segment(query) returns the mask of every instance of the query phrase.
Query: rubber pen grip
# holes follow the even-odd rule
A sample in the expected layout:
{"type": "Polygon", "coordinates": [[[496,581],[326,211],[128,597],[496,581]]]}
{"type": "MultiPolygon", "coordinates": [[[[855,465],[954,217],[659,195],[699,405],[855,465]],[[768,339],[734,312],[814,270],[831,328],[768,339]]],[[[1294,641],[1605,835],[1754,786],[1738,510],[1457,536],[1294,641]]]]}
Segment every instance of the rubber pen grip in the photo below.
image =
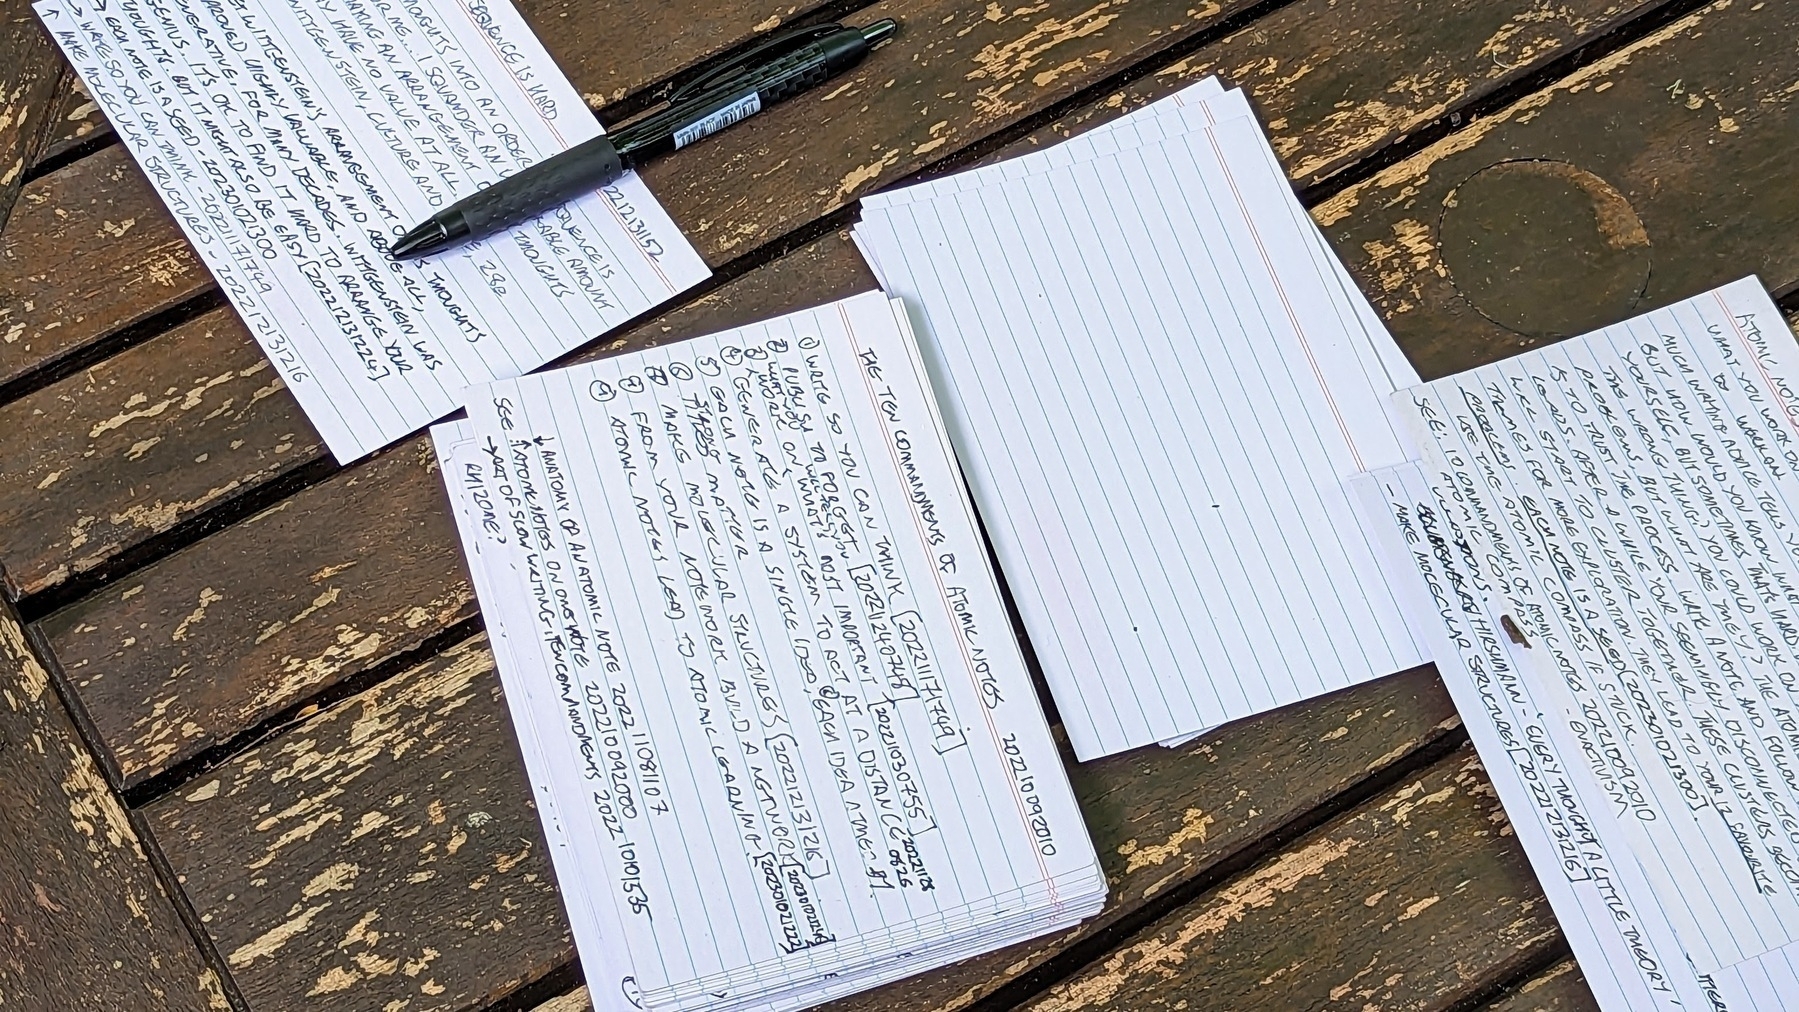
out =
{"type": "Polygon", "coordinates": [[[597,189],[619,177],[624,171],[623,161],[609,137],[602,135],[529,167],[481,190],[457,204],[470,230],[470,238],[481,238],[564,203],[582,192],[597,189]]]}
{"type": "Polygon", "coordinates": [[[832,76],[832,68],[822,60],[818,60],[803,68],[799,73],[773,83],[765,85],[758,89],[764,106],[772,105],[819,85],[832,76]]]}

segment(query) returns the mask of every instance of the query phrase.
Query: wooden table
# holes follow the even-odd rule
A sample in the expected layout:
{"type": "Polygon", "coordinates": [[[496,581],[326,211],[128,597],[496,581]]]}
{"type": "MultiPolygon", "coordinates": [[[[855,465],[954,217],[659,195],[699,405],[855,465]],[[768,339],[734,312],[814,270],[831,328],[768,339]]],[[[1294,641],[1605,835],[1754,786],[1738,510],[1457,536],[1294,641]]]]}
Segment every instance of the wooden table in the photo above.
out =
{"type": "MultiPolygon", "coordinates": [[[[149,188],[40,33],[24,0],[0,0],[0,734],[0,1009],[577,1010],[587,1001],[429,446],[421,435],[349,467],[336,466],[149,188]]],[[[1799,0],[1090,0],[630,3],[620,0],[522,0],[525,15],[607,123],[646,106],[673,75],[780,24],[899,17],[904,33],[850,76],[648,168],[647,180],[717,272],[710,287],[581,352],[586,357],[676,340],[874,287],[843,231],[870,190],[1051,142],[1215,72],[1249,91],[1286,167],[1338,251],[1426,378],[1465,368],[1756,272],[1778,298],[1799,289],[1799,0]]],[[[1592,1001],[1435,673],[1423,668],[1219,730],[1175,751],[1153,748],[1069,768],[1113,887],[1108,910],[1085,926],[832,1005],[837,1010],[1160,1008],[1499,1011],[1592,1008],[1592,1001]]]]}

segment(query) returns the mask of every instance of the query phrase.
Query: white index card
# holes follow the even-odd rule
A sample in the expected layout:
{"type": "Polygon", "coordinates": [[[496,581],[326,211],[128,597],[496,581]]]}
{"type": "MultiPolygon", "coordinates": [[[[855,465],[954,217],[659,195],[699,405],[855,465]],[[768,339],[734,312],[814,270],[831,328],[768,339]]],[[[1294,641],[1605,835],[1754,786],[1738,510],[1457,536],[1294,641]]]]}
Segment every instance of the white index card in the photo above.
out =
{"type": "Polygon", "coordinates": [[[707,268],[634,173],[503,233],[417,261],[393,263],[383,253],[393,238],[461,197],[602,132],[578,95],[507,0],[429,0],[401,5],[342,0],[186,5],[167,0],[45,0],[34,8],[328,446],[341,462],[363,456],[458,408],[468,386],[529,371],[704,279],[707,268]]]}
{"type": "Polygon", "coordinates": [[[1393,388],[1392,354],[1380,353],[1356,301],[1274,163],[1252,117],[1234,116],[996,184],[888,205],[858,239],[880,264],[883,280],[911,309],[964,468],[1078,756],[1090,758],[1181,735],[1419,663],[1424,659],[1339,482],[1344,476],[1409,456],[1383,399],[1393,388]]]}
{"type": "Polygon", "coordinates": [[[1424,452],[1425,473],[1468,511],[1489,549],[1491,595],[1528,650],[1517,652],[1543,696],[1556,748],[1592,782],[1598,833],[1629,844],[1688,954],[1705,973],[1783,949],[1799,938],[1799,536],[1799,354],[1782,318],[1753,277],[1617,325],[1394,395],[1424,452]]]}

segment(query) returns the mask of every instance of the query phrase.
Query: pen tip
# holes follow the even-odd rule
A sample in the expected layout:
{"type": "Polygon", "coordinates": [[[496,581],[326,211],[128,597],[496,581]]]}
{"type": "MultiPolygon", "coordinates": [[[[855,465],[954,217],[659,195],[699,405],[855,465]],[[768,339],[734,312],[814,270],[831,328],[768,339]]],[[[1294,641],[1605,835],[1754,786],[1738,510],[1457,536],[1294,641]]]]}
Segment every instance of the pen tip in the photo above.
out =
{"type": "Polygon", "coordinates": [[[425,255],[443,241],[448,236],[448,230],[440,223],[435,220],[428,220],[398,238],[388,252],[389,259],[398,260],[412,259],[425,255]]]}
{"type": "Polygon", "coordinates": [[[890,37],[897,32],[899,25],[895,19],[886,18],[862,27],[860,31],[866,43],[871,46],[876,45],[890,37]]]}

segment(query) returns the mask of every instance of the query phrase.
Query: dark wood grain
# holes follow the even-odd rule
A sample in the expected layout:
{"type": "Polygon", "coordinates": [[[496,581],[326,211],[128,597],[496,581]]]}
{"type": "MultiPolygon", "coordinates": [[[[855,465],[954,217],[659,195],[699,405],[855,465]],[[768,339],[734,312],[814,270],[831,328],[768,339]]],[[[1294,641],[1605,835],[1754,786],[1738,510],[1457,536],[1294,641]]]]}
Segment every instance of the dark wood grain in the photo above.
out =
{"type": "Polygon", "coordinates": [[[304,696],[417,647],[434,634],[474,614],[473,596],[427,440],[420,438],[401,444],[327,484],[312,487],[51,617],[42,624],[130,787],[165,766],[219,744],[279,713],[304,696]],[[413,546],[406,552],[368,565],[395,541],[413,546]]]}
{"type": "MultiPolygon", "coordinates": [[[[206,461],[172,471],[137,468],[134,461],[117,461],[125,487],[141,500],[103,505],[106,512],[78,501],[56,507],[55,522],[29,532],[5,560],[18,586],[42,590],[61,580],[60,569],[101,550],[99,541],[81,557],[57,546],[68,541],[60,524],[74,525],[84,516],[108,517],[134,507],[173,503],[175,512],[242,477],[238,461],[217,449],[217,431],[201,433],[198,439],[181,441],[188,459],[206,461]]],[[[1344,42],[1329,75],[1320,71],[1278,88],[1264,81],[1269,111],[1291,119],[1321,118],[1349,93],[1366,102],[1389,103],[1399,86],[1394,74],[1403,71],[1393,56],[1395,43],[1375,50],[1367,76],[1358,78],[1353,74],[1355,47],[1344,42]],[[1305,91],[1307,81],[1329,85],[1316,94],[1305,91]]],[[[1461,46],[1461,60],[1474,80],[1474,65],[1491,62],[1491,53],[1481,53],[1492,36],[1511,24],[1530,24],[1525,12],[1534,9],[1524,0],[1517,0],[1509,20],[1481,7],[1476,13],[1461,6],[1452,7],[1450,19],[1390,18],[1393,39],[1405,39],[1404,51],[1420,56],[1461,46]],[[1462,28],[1454,18],[1469,17],[1474,28],[1462,28]]],[[[811,263],[812,275],[800,270],[785,271],[783,295],[769,287],[767,295],[736,300],[752,315],[711,316],[702,311],[700,317],[719,327],[814,304],[872,285],[865,272],[853,252],[840,244],[811,263]]],[[[290,603],[284,596],[263,594],[262,586],[306,586],[305,579],[320,568],[309,551],[297,551],[291,543],[270,543],[257,555],[255,592],[234,595],[218,607],[251,612],[239,626],[260,629],[288,617],[279,611],[290,603]]],[[[183,720],[205,728],[208,738],[230,739],[244,711],[233,708],[226,700],[254,697],[279,677],[254,663],[246,646],[224,643],[213,656],[220,669],[249,684],[210,700],[196,700],[183,720]]],[[[152,755],[141,736],[155,721],[148,715],[164,694],[114,693],[88,703],[109,735],[108,743],[124,757],[152,755]],[[116,739],[110,735],[122,730],[127,737],[116,739]]],[[[354,600],[346,598],[335,605],[339,621],[362,629],[409,606],[464,593],[460,569],[446,568],[435,580],[422,580],[403,601],[389,594],[354,600]]],[[[1196,69],[1150,79],[1133,87],[1131,100],[1106,98],[1073,117],[1083,127],[1117,114],[1128,105],[1176,89],[1218,63],[1196,57],[1196,69]]],[[[104,599],[80,606],[80,620],[67,628],[85,623],[117,632],[114,642],[130,636],[140,643],[167,643],[178,614],[145,633],[136,627],[142,618],[115,616],[104,599]]],[[[170,375],[165,387],[185,380],[193,365],[182,357],[178,346],[158,339],[144,345],[144,355],[131,366],[147,386],[155,382],[150,376],[170,375]]],[[[1558,15],[1542,22],[1549,27],[1527,29],[1535,51],[1555,50],[1548,38],[1566,44],[1593,30],[1606,9],[1595,4],[1584,16],[1558,15]]],[[[1351,38],[1352,28],[1366,19],[1362,13],[1319,1],[1294,7],[1325,38],[1351,38]]],[[[197,601],[207,586],[218,589],[244,577],[227,575],[243,571],[240,555],[214,553],[219,568],[208,573],[195,566],[196,586],[165,585],[167,595],[176,600],[197,601]]],[[[1372,135],[1297,149],[1294,153],[1312,163],[1369,154],[1383,137],[1372,135]]],[[[1265,60],[1240,69],[1247,84],[1258,82],[1255,69],[1273,58],[1268,41],[1238,35],[1220,44],[1237,60],[1248,45],[1265,60]]],[[[99,639],[91,636],[64,659],[87,670],[113,654],[111,646],[96,655],[99,639]]],[[[382,551],[402,555],[430,555],[435,549],[424,545],[416,549],[400,530],[380,542],[382,551]]],[[[169,753],[163,762],[124,761],[135,781],[154,774],[165,763],[193,753],[191,749],[169,753]]],[[[678,325],[658,322],[621,340],[608,341],[604,349],[615,349],[654,335],[655,328],[678,325]]],[[[281,445],[274,438],[295,430],[282,421],[279,431],[265,431],[260,438],[239,435],[253,445],[281,445]]],[[[1301,59],[1303,38],[1296,29],[1268,37],[1283,39],[1294,48],[1287,60],[1301,59]]],[[[291,657],[311,657],[330,644],[307,643],[284,651],[291,657]]],[[[150,419],[133,428],[138,440],[152,437],[163,420],[150,419]]],[[[173,671],[186,660],[171,656],[139,659],[173,671]]],[[[87,412],[110,418],[115,398],[102,392],[100,404],[87,412]]],[[[60,458],[32,451],[46,472],[65,467],[60,458]]],[[[308,536],[319,542],[330,540],[324,530],[332,521],[328,516],[319,518],[321,533],[308,536]]],[[[421,640],[436,630],[408,630],[409,641],[421,640]]],[[[1465,101],[1480,92],[1473,84],[1456,93],[1465,101]]],[[[1420,116],[1436,105],[1434,92],[1430,104],[1415,107],[1410,115],[1420,116]]],[[[332,670],[331,679],[354,673],[358,665],[332,670]]],[[[775,202],[795,198],[770,190],[764,199],[775,202]]],[[[128,662],[122,656],[104,662],[108,671],[128,662]]],[[[142,534],[122,529],[117,545],[142,534]]],[[[759,118],[737,128],[746,132],[758,129],[759,118]]],[[[385,564],[378,558],[365,560],[372,570],[385,564]]],[[[57,636],[59,653],[69,645],[66,637],[57,636]]],[[[686,335],[705,332],[681,324],[686,335]]],[[[12,439],[22,442],[30,438],[23,431],[12,439]]],[[[10,438],[0,429],[0,447],[10,438]]],[[[938,81],[932,87],[952,88],[949,83],[938,81]]],[[[1277,59],[1272,75],[1286,65],[1277,59]]],[[[723,305],[715,299],[705,305],[723,305]]]]}
{"type": "Polygon", "coordinates": [[[27,185],[21,192],[18,207],[0,235],[0,384],[78,353],[120,328],[136,323],[210,288],[213,282],[122,146],[114,145],[27,185]]]}
{"type": "Polygon", "coordinates": [[[154,874],[125,809],[109,789],[49,683],[49,675],[32,654],[17,618],[0,602],[0,870],[0,1006],[9,1010],[104,1009],[229,1010],[218,976],[206,966],[154,874]]]}
{"type": "Polygon", "coordinates": [[[1030,1012],[1072,1012],[1077,1009],[1150,1009],[1233,1012],[1244,1009],[1444,1009],[1508,974],[1559,937],[1555,921],[1472,749],[1464,748],[1417,778],[1297,841],[1252,871],[1178,911],[1029,1005],[1030,1012]]]}
{"type": "MultiPolygon", "coordinates": [[[[474,600],[428,438],[420,435],[253,518],[216,534],[44,619],[43,627],[130,786],[226,740],[332,685],[417,648],[475,613],[474,600]]],[[[641,347],[734,326],[875,287],[845,236],[832,234],[671,314],[614,339],[606,348],[641,347]]],[[[267,457],[187,464],[209,474],[294,459],[300,439],[314,439],[309,428],[283,426],[280,443],[248,442],[267,457]]],[[[124,489],[120,510],[153,508],[130,497],[153,494],[154,486],[137,484],[129,462],[114,458],[112,468],[85,466],[82,473],[124,489]]],[[[55,538],[66,513],[33,529],[55,538]]],[[[45,394],[87,389],[81,376],[45,394]]],[[[194,407],[189,424],[220,424],[209,420],[194,407]]],[[[107,386],[101,401],[120,402],[119,394],[107,386]]],[[[107,531],[126,527],[106,513],[107,531]]],[[[191,381],[172,395],[186,402],[191,381]]],[[[26,477],[12,482],[21,492],[32,483],[26,477]]],[[[292,410],[284,397],[273,410],[292,410]]]]}
{"type": "Polygon", "coordinates": [[[536,817],[484,639],[454,647],[411,671],[326,711],[153,805],[145,814],[252,1010],[381,1010],[398,1001],[407,1009],[477,1009],[567,960],[570,946],[536,817]]]}
{"type": "Polygon", "coordinates": [[[1483,1008],[1485,1012],[1598,1012],[1598,1006],[1579,969],[1572,960],[1564,960],[1483,1008]]]}
{"type": "Polygon", "coordinates": [[[50,109],[49,132],[38,155],[38,164],[68,157],[76,148],[109,143],[114,139],[111,126],[77,75],[67,68],[50,109]]]}
{"type": "MultiPolygon", "coordinates": [[[[154,830],[253,1007],[375,1009],[409,996],[418,1008],[467,1008],[564,963],[572,956],[491,661],[479,637],[293,727],[149,807],[154,830]],[[369,914],[377,941],[339,944],[369,914]],[[404,970],[430,950],[443,957],[415,975],[404,970]]],[[[1433,674],[1423,669],[1220,729],[1179,750],[1153,748],[1071,768],[1071,776],[1113,891],[1107,912],[1072,933],[1007,950],[836,1005],[836,1009],[925,1009],[964,991],[973,996],[1027,970],[1074,938],[1104,927],[1349,787],[1453,733],[1459,722],[1433,674]]]]}
{"type": "Polygon", "coordinates": [[[1237,32],[1025,137],[1012,150],[1060,140],[1095,120],[1146,104],[1170,91],[1170,82],[1188,82],[1212,73],[1246,90],[1291,178],[1300,188],[1319,184],[1372,152],[1530,77],[1555,60],[1628,21],[1665,7],[1668,0],[1616,0],[1548,5],[1459,0],[1343,4],[1337,0],[1303,0],[1278,9],[1237,32]]]}
{"type": "Polygon", "coordinates": [[[324,446],[256,344],[230,309],[209,312],[155,339],[0,408],[0,431],[20,434],[20,438],[0,440],[0,529],[6,532],[5,585],[8,593],[20,598],[81,574],[201,510],[320,458],[324,446]],[[188,364],[185,373],[171,374],[165,367],[176,360],[188,364]]]}
{"type": "MultiPolygon", "coordinates": [[[[0,230],[4,229],[28,169],[36,159],[49,130],[48,115],[61,75],[62,65],[46,35],[41,30],[27,0],[0,0],[0,230]]],[[[0,315],[0,335],[5,334],[6,318],[0,315]]]]}
{"type": "Polygon", "coordinates": [[[1711,4],[1349,189],[1320,207],[1317,216],[1426,378],[1459,370],[1692,295],[1752,271],[1777,293],[1799,286],[1799,189],[1792,185],[1792,163],[1799,150],[1799,60],[1791,31],[1799,3],[1711,4]]]}

